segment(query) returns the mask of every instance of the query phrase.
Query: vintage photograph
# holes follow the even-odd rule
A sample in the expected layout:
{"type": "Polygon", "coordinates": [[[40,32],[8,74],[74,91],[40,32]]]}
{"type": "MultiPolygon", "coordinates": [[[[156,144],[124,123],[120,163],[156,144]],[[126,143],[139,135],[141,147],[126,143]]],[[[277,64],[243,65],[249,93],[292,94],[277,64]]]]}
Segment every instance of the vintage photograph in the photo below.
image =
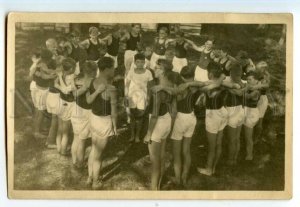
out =
{"type": "Polygon", "coordinates": [[[285,14],[227,14],[202,14],[198,13],[182,14],[157,14],[152,18],[151,13],[125,14],[116,13],[87,15],[83,14],[29,14],[14,13],[8,17],[7,38],[7,97],[6,102],[8,170],[10,198],[45,198],[154,199],[247,198],[253,199],[266,198],[275,199],[290,198],[292,194],[292,132],[292,16],[285,14]]]}

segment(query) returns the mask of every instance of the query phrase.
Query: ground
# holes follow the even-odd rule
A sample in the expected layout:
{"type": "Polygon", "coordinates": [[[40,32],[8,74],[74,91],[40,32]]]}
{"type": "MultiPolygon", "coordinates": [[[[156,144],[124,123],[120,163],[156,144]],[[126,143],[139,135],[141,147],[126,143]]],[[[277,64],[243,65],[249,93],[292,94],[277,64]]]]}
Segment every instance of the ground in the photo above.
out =
{"type": "MultiPolygon", "coordinates": [[[[28,69],[30,65],[30,52],[34,47],[43,45],[45,40],[49,37],[54,37],[61,34],[56,32],[22,31],[17,31],[16,38],[16,60],[15,125],[14,180],[14,189],[19,190],[89,190],[85,183],[87,178],[87,169],[79,171],[72,167],[71,158],[59,155],[55,150],[46,149],[44,145],[45,140],[35,140],[32,136],[32,104],[30,98],[28,73],[28,69]]],[[[199,120],[198,131],[193,137],[192,146],[192,165],[189,179],[186,187],[178,188],[169,183],[170,179],[173,175],[171,149],[171,142],[168,140],[167,147],[166,172],[162,184],[162,190],[180,190],[184,189],[195,190],[284,190],[284,148],[285,144],[284,123],[284,116],[278,116],[269,108],[267,115],[267,120],[265,124],[264,138],[268,141],[259,143],[255,148],[255,157],[254,164],[250,166],[245,165],[242,160],[243,152],[242,148],[241,158],[238,167],[234,169],[227,168],[224,164],[225,156],[223,156],[216,176],[210,177],[201,175],[196,171],[196,167],[200,166],[204,166],[206,157],[206,146],[204,132],[199,129],[203,128],[201,120],[199,120]]],[[[104,190],[144,190],[148,189],[150,182],[150,163],[147,146],[143,144],[128,144],[129,132],[121,119],[120,129],[121,135],[116,139],[111,139],[105,153],[103,168],[104,190]]],[[[149,44],[155,33],[145,32],[143,36],[147,43],[149,44]]],[[[49,118],[45,123],[45,135],[49,124],[49,118]]],[[[226,156],[226,136],[224,139],[224,153],[226,156]]],[[[120,110],[120,115],[124,114],[124,110],[120,110]]],[[[189,61],[193,64],[194,58],[189,61]]],[[[91,149],[88,146],[87,152],[91,149]]]]}

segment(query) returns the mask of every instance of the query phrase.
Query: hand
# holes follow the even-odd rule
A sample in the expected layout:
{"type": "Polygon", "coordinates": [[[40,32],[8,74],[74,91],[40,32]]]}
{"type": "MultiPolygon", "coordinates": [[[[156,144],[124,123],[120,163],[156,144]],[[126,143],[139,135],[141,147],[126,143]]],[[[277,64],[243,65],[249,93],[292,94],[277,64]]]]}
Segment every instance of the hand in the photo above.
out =
{"type": "Polygon", "coordinates": [[[151,89],[152,92],[155,93],[160,91],[164,88],[160,85],[156,85],[158,86],[153,86],[151,89]]]}
{"type": "Polygon", "coordinates": [[[241,87],[239,84],[235,83],[233,83],[233,88],[236,89],[240,89],[241,87]]]}
{"type": "Polygon", "coordinates": [[[106,85],[104,84],[100,84],[96,90],[97,93],[101,93],[102,92],[106,89],[106,85]]]}
{"type": "Polygon", "coordinates": [[[144,143],[146,144],[150,144],[151,142],[151,137],[149,133],[148,132],[144,138],[144,143]]]}

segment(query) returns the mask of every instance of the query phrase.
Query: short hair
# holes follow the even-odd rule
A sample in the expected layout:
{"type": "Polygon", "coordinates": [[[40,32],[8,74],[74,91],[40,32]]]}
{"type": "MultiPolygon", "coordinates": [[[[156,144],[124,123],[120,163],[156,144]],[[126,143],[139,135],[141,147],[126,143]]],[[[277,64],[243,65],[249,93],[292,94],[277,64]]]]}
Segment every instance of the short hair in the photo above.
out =
{"type": "Polygon", "coordinates": [[[38,58],[42,57],[41,56],[41,48],[37,47],[38,48],[34,48],[32,52],[32,55],[34,55],[38,58]]]}
{"type": "Polygon", "coordinates": [[[69,36],[71,37],[69,38],[80,37],[80,33],[77,31],[75,30],[71,32],[69,36]]]}
{"type": "Polygon", "coordinates": [[[218,64],[214,62],[210,62],[207,67],[207,68],[208,73],[211,73],[214,77],[215,78],[219,78],[223,72],[222,71],[219,64],[218,64]]]}
{"type": "Polygon", "coordinates": [[[75,60],[69,57],[67,58],[65,58],[62,62],[62,66],[64,71],[68,71],[75,68],[76,67],[76,63],[75,60]]]}
{"type": "Polygon", "coordinates": [[[160,59],[157,60],[157,64],[160,65],[162,65],[165,71],[165,72],[172,71],[173,67],[172,63],[169,61],[170,60],[160,58],[160,59]]]}
{"type": "Polygon", "coordinates": [[[99,32],[99,29],[96,27],[93,26],[89,28],[89,34],[90,34],[95,31],[96,32],[100,33],[99,32]]]}
{"type": "Polygon", "coordinates": [[[182,31],[177,31],[175,35],[177,35],[181,37],[184,37],[185,33],[182,31]]]}
{"type": "Polygon", "coordinates": [[[46,40],[46,45],[47,47],[54,44],[57,44],[57,42],[54,38],[50,38],[46,40]]]}
{"type": "Polygon", "coordinates": [[[260,61],[256,64],[256,68],[263,68],[267,69],[268,67],[268,66],[267,62],[263,61],[260,61]]]}
{"type": "Polygon", "coordinates": [[[104,71],[105,69],[112,68],[114,65],[114,59],[110,57],[102,57],[98,62],[98,67],[100,71],[104,71]]]}
{"type": "Polygon", "coordinates": [[[247,71],[246,77],[253,76],[253,77],[255,80],[259,80],[258,73],[254,71],[249,71],[248,73],[247,71]]]}
{"type": "Polygon", "coordinates": [[[212,43],[215,43],[215,37],[213,35],[209,35],[206,39],[206,41],[212,41],[212,43]]]}
{"type": "Polygon", "coordinates": [[[220,49],[224,52],[227,53],[231,52],[230,51],[230,46],[226,44],[227,45],[222,45],[220,49]]]}
{"type": "Polygon", "coordinates": [[[242,77],[243,73],[242,65],[237,61],[232,61],[230,65],[229,64],[229,68],[231,76],[236,77],[242,77]]]}
{"type": "Polygon", "coordinates": [[[140,27],[141,27],[141,23],[133,23],[132,22],[131,27],[135,27],[136,25],[140,27]]]}
{"type": "Polygon", "coordinates": [[[188,66],[184,66],[181,71],[180,74],[183,78],[188,79],[193,78],[195,74],[195,70],[188,66]]]}
{"type": "Polygon", "coordinates": [[[46,49],[43,49],[40,54],[41,59],[45,61],[47,61],[51,59],[52,59],[53,55],[53,54],[50,50],[46,49]]]}
{"type": "Polygon", "coordinates": [[[135,53],[134,60],[134,61],[139,60],[145,60],[145,55],[142,53],[137,53],[136,55],[135,53]]]}
{"type": "Polygon", "coordinates": [[[93,61],[86,61],[84,64],[83,62],[82,69],[83,74],[91,75],[92,74],[96,72],[97,72],[98,66],[96,65],[98,64],[93,61]]]}
{"type": "Polygon", "coordinates": [[[167,34],[169,32],[168,28],[163,26],[164,27],[160,27],[158,31],[158,32],[162,30],[166,32],[167,34]]]}

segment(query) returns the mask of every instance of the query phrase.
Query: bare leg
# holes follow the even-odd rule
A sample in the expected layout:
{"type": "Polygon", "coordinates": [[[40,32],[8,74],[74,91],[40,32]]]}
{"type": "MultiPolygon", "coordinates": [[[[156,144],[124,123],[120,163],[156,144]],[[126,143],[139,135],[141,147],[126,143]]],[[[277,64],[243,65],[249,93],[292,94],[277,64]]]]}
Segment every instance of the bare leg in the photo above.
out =
{"type": "Polygon", "coordinates": [[[100,184],[100,186],[98,185],[99,181],[99,177],[102,165],[102,158],[103,152],[106,146],[108,140],[107,138],[101,139],[94,137],[93,138],[93,146],[94,144],[93,159],[92,169],[93,187],[95,189],[97,189],[102,186],[100,184]]]}
{"type": "Polygon", "coordinates": [[[76,158],[78,148],[78,144],[79,140],[78,141],[79,137],[78,134],[74,134],[74,137],[71,148],[72,161],[74,165],[75,165],[77,161],[77,156],[76,158]]]}
{"type": "Polygon", "coordinates": [[[47,144],[50,145],[55,145],[55,139],[57,134],[58,126],[58,119],[57,115],[53,114],[52,113],[51,121],[51,125],[49,131],[49,133],[47,139],[47,144]]]}
{"type": "Polygon", "coordinates": [[[93,156],[94,147],[95,147],[93,143],[91,149],[88,159],[88,178],[87,183],[88,185],[92,184],[93,170],[93,158],[94,154],[93,156]]]}
{"type": "Polygon", "coordinates": [[[86,140],[84,139],[78,139],[78,144],[76,154],[76,160],[79,165],[82,166],[84,161],[85,151],[85,144],[86,140]]]}
{"type": "Polygon", "coordinates": [[[143,119],[139,117],[137,118],[136,119],[136,126],[135,141],[136,143],[140,142],[140,135],[142,127],[143,120],[141,120],[143,119]]]}
{"type": "Polygon", "coordinates": [[[191,164],[191,154],[190,150],[191,138],[184,138],[183,141],[183,166],[182,177],[182,181],[183,185],[186,185],[189,172],[191,164]]]}
{"type": "MultiPolygon", "coordinates": [[[[129,141],[131,142],[134,141],[135,137],[136,127],[136,120],[133,114],[132,116],[131,114],[130,118],[130,122],[131,132],[131,137],[129,141]]],[[[132,114],[132,112],[130,113],[132,114]]]]}
{"type": "Polygon", "coordinates": [[[181,157],[182,145],[182,140],[172,140],[173,144],[173,156],[174,168],[175,178],[176,184],[180,184],[181,182],[182,163],[181,157]]]}
{"type": "Polygon", "coordinates": [[[161,143],[160,143],[153,141],[152,140],[151,144],[148,144],[149,153],[150,155],[150,159],[152,163],[151,183],[151,190],[158,190],[159,188],[159,181],[161,174],[161,159],[160,161],[161,155],[160,156],[161,150],[161,143]]]}
{"type": "Polygon", "coordinates": [[[164,174],[165,168],[165,153],[166,139],[162,139],[161,142],[161,147],[160,151],[161,149],[160,158],[161,165],[160,169],[161,171],[160,175],[158,187],[158,191],[160,188],[161,182],[164,174]]]}
{"type": "Polygon", "coordinates": [[[35,138],[47,138],[40,133],[41,126],[44,120],[44,111],[42,110],[37,110],[36,108],[36,114],[34,122],[34,134],[35,138]]]}
{"type": "Polygon", "coordinates": [[[62,121],[63,130],[62,135],[61,148],[61,152],[62,154],[66,154],[67,153],[67,149],[68,141],[69,137],[68,137],[70,125],[71,125],[71,121],[70,120],[68,121],[62,121]]]}
{"type": "Polygon", "coordinates": [[[232,128],[234,127],[227,126],[227,139],[229,140],[228,145],[228,157],[227,164],[229,165],[233,165],[234,163],[234,157],[236,153],[237,149],[237,128],[232,128]]]}
{"type": "Polygon", "coordinates": [[[217,165],[222,152],[222,144],[223,134],[223,130],[221,131],[219,131],[217,135],[216,146],[216,153],[214,162],[213,167],[213,173],[215,173],[215,170],[217,165]]]}
{"type": "Polygon", "coordinates": [[[61,152],[61,146],[62,136],[63,130],[62,121],[59,117],[58,119],[58,131],[56,137],[56,142],[57,150],[60,154],[61,152]]]}
{"type": "Polygon", "coordinates": [[[236,166],[237,162],[237,161],[240,149],[240,137],[242,126],[243,125],[237,127],[237,137],[236,148],[236,152],[234,156],[234,163],[236,166]]]}
{"type": "Polygon", "coordinates": [[[245,133],[246,147],[246,158],[244,159],[248,160],[252,160],[253,158],[253,136],[252,138],[253,134],[253,128],[250,128],[246,126],[244,126],[245,133]]]}
{"type": "Polygon", "coordinates": [[[257,123],[254,129],[255,134],[254,141],[253,139],[254,143],[255,143],[259,142],[261,138],[263,128],[262,130],[262,126],[263,118],[260,118],[257,123]]]}

